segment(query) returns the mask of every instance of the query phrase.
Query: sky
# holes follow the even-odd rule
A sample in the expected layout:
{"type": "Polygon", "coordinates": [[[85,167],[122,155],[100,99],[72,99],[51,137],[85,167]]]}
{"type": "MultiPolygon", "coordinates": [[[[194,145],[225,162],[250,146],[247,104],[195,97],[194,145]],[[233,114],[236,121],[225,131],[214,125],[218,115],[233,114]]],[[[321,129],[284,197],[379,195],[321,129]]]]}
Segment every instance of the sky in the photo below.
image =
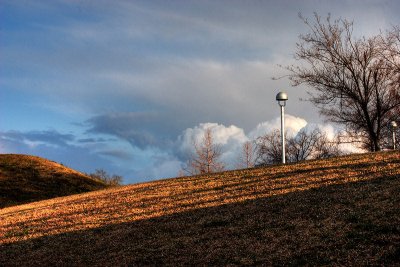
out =
{"type": "Polygon", "coordinates": [[[293,59],[299,35],[309,32],[297,14],[312,19],[314,11],[323,17],[342,18],[354,21],[354,33],[359,36],[370,36],[400,24],[400,1],[369,0],[359,1],[300,0],[242,1],[229,0],[133,1],[65,1],[59,0],[37,1],[0,0],[0,153],[16,153],[36,155],[55,161],[82,172],[92,173],[97,169],[123,176],[125,184],[135,183],[176,176],[190,155],[193,140],[200,140],[205,130],[211,126],[215,142],[222,146],[222,159],[229,168],[233,168],[242,144],[279,127],[280,110],[274,98],[279,91],[286,91],[289,96],[286,108],[286,127],[295,133],[304,127],[317,126],[332,134],[338,127],[325,121],[307,99],[307,91],[313,90],[305,86],[293,87],[286,77],[288,73],[282,66],[298,63],[293,59]]]}

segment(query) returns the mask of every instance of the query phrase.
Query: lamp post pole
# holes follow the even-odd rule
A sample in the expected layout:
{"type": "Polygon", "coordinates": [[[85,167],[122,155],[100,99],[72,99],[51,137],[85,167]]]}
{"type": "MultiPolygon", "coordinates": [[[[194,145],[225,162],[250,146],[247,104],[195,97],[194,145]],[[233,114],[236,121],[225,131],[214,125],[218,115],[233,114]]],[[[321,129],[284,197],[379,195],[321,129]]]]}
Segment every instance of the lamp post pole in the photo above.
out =
{"type": "Polygon", "coordinates": [[[390,125],[391,125],[392,134],[393,150],[397,149],[396,148],[396,129],[398,126],[396,122],[395,121],[391,121],[390,125]]]}
{"type": "Polygon", "coordinates": [[[281,137],[282,155],[282,164],[284,164],[286,163],[285,154],[285,125],[284,112],[284,108],[288,99],[288,98],[287,94],[283,92],[279,92],[276,96],[276,100],[277,100],[279,105],[281,109],[281,137]]]}
{"type": "Polygon", "coordinates": [[[285,156],[285,133],[284,129],[285,127],[284,110],[284,105],[281,105],[281,135],[282,153],[282,163],[284,164],[286,163],[285,156]]]}

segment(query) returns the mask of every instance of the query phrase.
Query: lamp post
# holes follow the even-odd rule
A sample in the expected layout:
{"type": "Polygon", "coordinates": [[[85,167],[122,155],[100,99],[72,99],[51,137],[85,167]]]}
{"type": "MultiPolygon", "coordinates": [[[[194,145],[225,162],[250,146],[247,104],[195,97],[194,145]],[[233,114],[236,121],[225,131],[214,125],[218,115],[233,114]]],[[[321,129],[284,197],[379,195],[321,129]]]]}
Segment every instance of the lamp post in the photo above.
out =
{"type": "Polygon", "coordinates": [[[396,122],[395,121],[391,121],[390,124],[390,126],[392,131],[392,135],[393,149],[394,151],[396,148],[396,131],[395,131],[398,126],[396,122]]]}
{"type": "Polygon", "coordinates": [[[284,122],[284,108],[288,99],[288,95],[284,92],[279,92],[276,96],[276,100],[277,100],[279,105],[281,108],[281,135],[282,153],[282,164],[284,164],[286,163],[285,156],[285,136],[284,127],[285,129],[284,122]]]}

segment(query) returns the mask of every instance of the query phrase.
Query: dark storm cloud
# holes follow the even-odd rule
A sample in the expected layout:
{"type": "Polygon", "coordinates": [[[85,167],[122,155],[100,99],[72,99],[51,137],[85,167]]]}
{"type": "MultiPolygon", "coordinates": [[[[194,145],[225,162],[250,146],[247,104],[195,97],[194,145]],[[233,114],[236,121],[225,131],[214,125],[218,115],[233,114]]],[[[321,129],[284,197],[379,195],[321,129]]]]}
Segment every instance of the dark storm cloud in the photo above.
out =
{"type": "Polygon", "coordinates": [[[118,137],[129,142],[133,146],[141,149],[145,149],[149,147],[162,147],[168,144],[168,138],[171,134],[170,128],[166,127],[165,115],[154,112],[118,112],[95,116],[88,120],[86,122],[89,128],[86,132],[93,134],[106,134],[118,137]]]}
{"type": "Polygon", "coordinates": [[[132,160],[134,157],[129,153],[125,151],[116,149],[112,149],[114,150],[108,150],[100,151],[96,152],[101,155],[107,156],[108,157],[112,157],[118,160],[132,160]]]}
{"type": "MultiPolygon", "coordinates": [[[[87,143],[103,143],[111,141],[117,141],[114,139],[107,138],[109,139],[103,138],[81,138],[83,139],[78,139],[77,142],[80,143],[84,144],[87,143]]],[[[83,124],[79,124],[79,126],[84,126],[83,124]]]]}
{"type": "Polygon", "coordinates": [[[23,141],[36,142],[40,142],[46,144],[60,146],[65,146],[69,142],[74,141],[75,137],[71,134],[62,134],[56,131],[52,130],[46,131],[27,131],[29,132],[14,131],[0,132],[0,136],[2,139],[23,142],[23,141]]]}
{"type": "MultiPolygon", "coordinates": [[[[31,77],[25,75],[7,80],[12,83],[20,83],[26,79],[30,90],[39,92],[59,103],[68,100],[67,113],[71,107],[80,108],[94,112],[107,113],[104,109],[140,111],[153,110],[162,114],[178,114],[180,123],[174,122],[175,116],[160,116],[153,122],[162,123],[167,119],[171,120],[158,130],[178,133],[184,129],[202,122],[213,121],[226,124],[234,124],[247,129],[260,122],[275,116],[276,108],[272,103],[277,90],[288,90],[292,101],[307,97],[304,88],[291,89],[288,80],[272,81],[271,77],[284,76],[287,72],[278,68],[277,64],[288,65],[294,52],[298,34],[308,31],[297,16],[298,12],[309,18],[314,10],[324,16],[331,12],[333,17],[344,17],[356,21],[356,30],[366,31],[384,29],[387,25],[394,24],[393,13],[397,6],[396,1],[368,1],[368,5],[360,5],[361,1],[283,1],[113,1],[112,5],[105,1],[71,3],[67,1],[60,5],[49,2],[40,4],[14,4],[25,10],[31,31],[23,32],[6,30],[7,37],[39,45],[31,46],[10,45],[3,48],[4,69],[12,69],[16,63],[22,70],[34,70],[31,77]],[[56,21],[50,25],[40,21],[35,13],[39,9],[39,14],[56,21]],[[63,12],[65,8],[70,12],[76,10],[81,12],[74,17],[66,16],[63,12]]],[[[129,129],[111,133],[126,138],[143,147],[145,143],[158,143],[153,140],[161,134],[152,131],[152,127],[139,128],[135,125],[129,129]]],[[[296,103],[296,114],[315,121],[319,120],[317,112],[307,103],[296,103]]]]}

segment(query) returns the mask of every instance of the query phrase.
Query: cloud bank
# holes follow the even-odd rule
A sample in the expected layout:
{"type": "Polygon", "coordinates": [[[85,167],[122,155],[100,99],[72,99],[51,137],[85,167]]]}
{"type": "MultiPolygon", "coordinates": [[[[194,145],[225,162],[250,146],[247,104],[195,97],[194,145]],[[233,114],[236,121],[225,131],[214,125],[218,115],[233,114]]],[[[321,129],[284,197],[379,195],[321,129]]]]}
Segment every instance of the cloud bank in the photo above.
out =
{"type": "MultiPolygon", "coordinates": [[[[108,171],[117,173],[125,177],[124,183],[138,182],[177,176],[184,166],[189,157],[195,153],[193,142],[201,143],[206,130],[211,128],[214,144],[221,146],[222,154],[220,160],[225,163],[226,169],[234,169],[238,162],[243,144],[280,128],[280,117],[258,124],[249,131],[234,125],[227,126],[219,123],[202,123],[185,129],[178,135],[163,142],[156,142],[157,138],[146,137],[145,130],[136,131],[145,128],[137,125],[138,121],[151,121],[152,114],[144,114],[128,113],[97,116],[82,125],[88,127],[85,133],[86,138],[80,138],[71,134],[63,134],[53,130],[21,132],[12,131],[8,132],[0,132],[0,152],[5,153],[12,151],[19,153],[25,153],[44,156],[62,163],[67,154],[71,157],[67,165],[76,166],[81,169],[86,169],[90,166],[111,166],[108,171]],[[126,169],[124,173],[119,172],[126,169]],[[98,136],[103,133],[103,137],[98,136]],[[20,149],[15,151],[15,147],[20,149]]],[[[285,114],[285,124],[288,134],[295,136],[300,130],[305,129],[311,130],[317,127],[327,134],[328,138],[333,139],[336,133],[333,125],[309,123],[304,118],[285,114]]],[[[358,151],[353,147],[348,145],[347,149],[353,152],[358,151]]]]}

